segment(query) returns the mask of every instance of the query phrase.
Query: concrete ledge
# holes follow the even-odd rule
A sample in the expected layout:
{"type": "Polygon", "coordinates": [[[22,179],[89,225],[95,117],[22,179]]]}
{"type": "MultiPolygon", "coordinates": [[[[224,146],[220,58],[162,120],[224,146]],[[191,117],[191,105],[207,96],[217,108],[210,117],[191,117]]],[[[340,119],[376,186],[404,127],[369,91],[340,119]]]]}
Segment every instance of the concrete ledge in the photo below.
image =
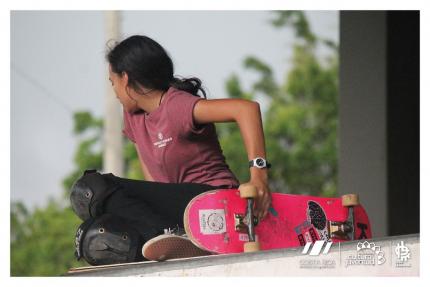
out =
{"type": "Polygon", "coordinates": [[[333,244],[327,254],[312,255],[302,254],[303,247],[298,248],[282,249],[249,253],[222,255],[216,255],[184,259],[178,259],[161,262],[141,262],[90,270],[83,269],[78,272],[65,274],[68,276],[419,276],[419,234],[379,238],[368,240],[369,245],[363,244],[364,240],[333,244]],[[402,261],[397,257],[396,249],[410,255],[402,261]],[[370,247],[357,251],[357,246],[360,242],[360,247],[370,247]],[[398,246],[403,240],[403,246],[398,246]]]}

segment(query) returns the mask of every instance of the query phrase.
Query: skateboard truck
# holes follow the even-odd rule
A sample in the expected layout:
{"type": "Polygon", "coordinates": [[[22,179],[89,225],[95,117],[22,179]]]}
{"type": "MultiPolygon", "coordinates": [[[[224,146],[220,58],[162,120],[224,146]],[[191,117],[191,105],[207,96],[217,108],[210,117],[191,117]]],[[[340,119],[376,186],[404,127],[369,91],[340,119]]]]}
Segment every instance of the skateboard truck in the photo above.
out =
{"type": "Polygon", "coordinates": [[[351,223],[352,222],[347,221],[343,222],[332,221],[328,221],[328,225],[329,235],[331,239],[352,240],[353,232],[353,227],[351,223]]]}
{"type": "Polygon", "coordinates": [[[355,230],[355,226],[354,207],[359,205],[358,195],[354,194],[348,194],[342,196],[342,206],[347,207],[348,209],[348,217],[346,221],[342,222],[330,221],[327,223],[329,232],[329,237],[333,239],[350,240],[354,240],[355,230]]]}
{"type": "Polygon", "coordinates": [[[244,251],[249,252],[258,251],[260,248],[259,244],[256,240],[256,236],[254,227],[258,224],[258,219],[253,215],[253,211],[254,199],[257,198],[257,190],[254,185],[248,184],[243,184],[239,187],[240,197],[246,200],[247,203],[245,215],[241,214],[234,214],[235,226],[235,230],[242,233],[247,233],[248,237],[248,241],[244,245],[244,251]]]}
{"type": "MultiPolygon", "coordinates": [[[[251,229],[253,229],[252,227],[256,227],[258,223],[258,219],[254,216],[253,217],[252,211],[250,212],[247,210],[246,214],[234,214],[235,225],[235,229],[237,232],[244,233],[252,233],[251,229]],[[251,216],[253,220],[251,227],[249,223],[251,220],[251,216]]],[[[253,205],[252,201],[251,203],[251,207],[253,205]]]]}

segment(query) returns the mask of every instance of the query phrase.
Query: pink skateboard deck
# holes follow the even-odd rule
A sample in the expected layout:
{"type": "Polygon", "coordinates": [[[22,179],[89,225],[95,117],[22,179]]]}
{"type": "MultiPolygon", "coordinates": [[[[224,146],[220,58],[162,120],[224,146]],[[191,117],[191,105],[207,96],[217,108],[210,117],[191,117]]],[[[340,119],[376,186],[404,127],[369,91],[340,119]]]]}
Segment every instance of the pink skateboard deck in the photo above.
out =
{"type": "MultiPolygon", "coordinates": [[[[335,242],[371,238],[372,234],[369,219],[363,207],[359,204],[352,207],[342,206],[342,198],[327,198],[311,196],[272,193],[272,205],[266,217],[254,227],[256,239],[260,246],[260,250],[265,250],[303,246],[308,242],[314,242],[318,240],[322,240],[335,242]]],[[[239,218],[246,214],[247,206],[247,200],[240,197],[239,189],[224,189],[202,193],[191,200],[187,206],[184,215],[184,226],[187,234],[193,243],[199,247],[215,254],[240,253],[244,251],[244,243],[249,241],[248,233],[241,223],[239,218]]]]}

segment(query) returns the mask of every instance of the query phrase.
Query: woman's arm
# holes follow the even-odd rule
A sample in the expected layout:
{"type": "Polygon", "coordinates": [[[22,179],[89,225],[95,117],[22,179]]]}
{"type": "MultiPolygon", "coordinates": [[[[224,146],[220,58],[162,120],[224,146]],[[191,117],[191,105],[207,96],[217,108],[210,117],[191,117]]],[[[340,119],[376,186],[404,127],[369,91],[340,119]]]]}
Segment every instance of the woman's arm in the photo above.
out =
{"type": "Polygon", "coordinates": [[[154,181],[153,177],[150,174],[143,160],[138,148],[137,144],[135,144],[135,147],[138,154],[139,160],[141,164],[142,171],[145,178],[145,180],[150,181],[154,181]]]}
{"type": "MultiPolygon", "coordinates": [[[[259,157],[266,158],[264,134],[259,103],[241,99],[218,99],[216,100],[201,100],[196,103],[193,111],[194,123],[201,124],[213,122],[237,122],[240,129],[249,160],[259,157]]],[[[256,209],[257,216],[261,219],[265,216],[270,205],[270,191],[268,187],[268,173],[267,168],[261,169],[254,167],[250,167],[250,173],[251,177],[250,182],[258,187],[259,197],[257,198],[256,209]]],[[[245,161],[244,165],[249,164],[245,161]]]]}

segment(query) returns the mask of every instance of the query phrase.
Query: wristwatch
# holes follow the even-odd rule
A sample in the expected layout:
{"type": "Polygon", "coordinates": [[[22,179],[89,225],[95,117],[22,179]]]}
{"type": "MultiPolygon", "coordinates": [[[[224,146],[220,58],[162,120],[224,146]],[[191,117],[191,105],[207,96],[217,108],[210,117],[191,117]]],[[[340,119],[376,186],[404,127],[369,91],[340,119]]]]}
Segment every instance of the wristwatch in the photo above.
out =
{"type": "Polygon", "coordinates": [[[259,157],[258,157],[254,159],[249,161],[249,167],[256,167],[261,169],[264,168],[270,168],[271,166],[271,165],[266,159],[259,157]]]}

